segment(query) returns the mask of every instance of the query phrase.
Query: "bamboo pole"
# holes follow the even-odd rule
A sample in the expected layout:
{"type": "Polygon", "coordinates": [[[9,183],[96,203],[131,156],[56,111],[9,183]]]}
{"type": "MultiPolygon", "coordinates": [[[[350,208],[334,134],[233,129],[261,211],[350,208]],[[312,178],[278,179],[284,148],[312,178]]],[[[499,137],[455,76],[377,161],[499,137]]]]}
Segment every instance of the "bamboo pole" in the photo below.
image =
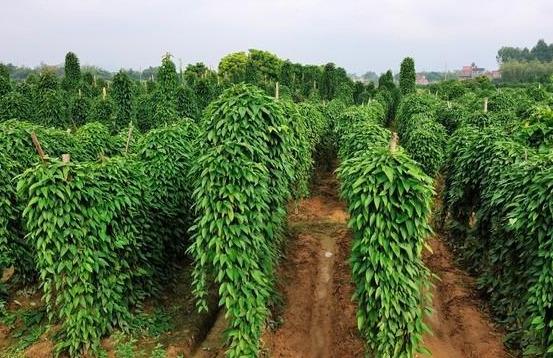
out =
{"type": "Polygon", "coordinates": [[[46,160],[46,156],[41,146],[40,142],[37,137],[35,132],[33,130],[31,133],[31,138],[37,152],[42,162],[45,162],[46,160]]]}

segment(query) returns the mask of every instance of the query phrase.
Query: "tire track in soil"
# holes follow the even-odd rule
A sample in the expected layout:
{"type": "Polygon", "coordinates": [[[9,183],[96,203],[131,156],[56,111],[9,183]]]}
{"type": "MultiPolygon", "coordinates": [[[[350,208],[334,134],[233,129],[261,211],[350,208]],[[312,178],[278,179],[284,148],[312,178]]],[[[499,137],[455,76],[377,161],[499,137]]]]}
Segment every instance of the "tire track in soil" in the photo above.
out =
{"type": "MultiPolygon", "coordinates": [[[[483,303],[477,297],[474,279],[454,264],[453,256],[441,237],[435,236],[428,240],[433,252],[426,252],[424,256],[425,265],[440,278],[434,281],[435,286],[433,290],[433,312],[425,321],[433,333],[425,335],[424,344],[432,353],[432,357],[441,358],[497,358],[510,357],[502,342],[503,333],[498,328],[493,326],[490,319],[482,310],[483,303]]],[[[416,357],[426,357],[421,354],[416,357]]]]}
{"type": "MultiPolygon", "coordinates": [[[[282,325],[273,331],[268,329],[263,336],[260,357],[283,358],[364,358],[364,343],[357,330],[355,314],[357,305],[351,301],[354,289],[351,283],[351,270],[347,261],[350,253],[351,234],[346,225],[348,217],[345,206],[338,196],[338,183],[332,172],[319,172],[312,196],[299,202],[298,206],[291,204],[289,208],[289,224],[290,236],[285,259],[279,264],[278,275],[279,279],[278,288],[283,295],[284,303],[281,314],[282,325]]],[[[499,358],[510,357],[502,343],[502,332],[491,324],[490,318],[481,310],[483,303],[478,300],[473,278],[455,266],[452,254],[439,235],[427,239],[433,252],[425,252],[423,260],[427,266],[439,279],[434,281],[433,298],[433,313],[425,320],[433,333],[423,336],[424,345],[431,351],[434,358],[499,358]]],[[[223,328],[217,322],[206,340],[194,357],[205,358],[224,357],[221,336],[223,328]]],[[[416,358],[427,358],[427,355],[417,354],[416,358]]]]}
{"type": "Polygon", "coordinates": [[[276,331],[266,333],[263,338],[265,349],[269,357],[303,357],[308,358],[363,357],[363,342],[357,331],[355,314],[356,306],[351,300],[353,289],[351,283],[350,268],[346,261],[349,256],[350,236],[346,226],[347,216],[345,206],[338,197],[338,185],[335,176],[330,172],[322,172],[315,184],[311,198],[300,201],[298,207],[290,206],[289,225],[291,236],[286,257],[279,267],[280,290],[283,294],[285,306],[281,316],[283,323],[276,331]]]}
{"type": "MultiPolygon", "coordinates": [[[[423,262],[438,279],[433,280],[434,286],[433,290],[432,303],[433,313],[425,319],[432,333],[423,336],[423,343],[432,353],[432,357],[441,358],[498,358],[511,357],[503,345],[503,331],[494,325],[488,315],[482,310],[487,305],[479,299],[474,279],[468,273],[457,267],[453,254],[444,241],[447,234],[436,230],[437,234],[426,240],[432,251],[425,250],[423,254],[423,262]]],[[[435,182],[437,194],[434,201],[433,213],[439,213],[443,210],[442,195],[444,188],[444,178],[439,176],[435,182]]],[[[433,227],[439,227],[438,216],[434,216],[433,227]]],[[[416,358],[428,356],[418,354],[416,358]]]]}

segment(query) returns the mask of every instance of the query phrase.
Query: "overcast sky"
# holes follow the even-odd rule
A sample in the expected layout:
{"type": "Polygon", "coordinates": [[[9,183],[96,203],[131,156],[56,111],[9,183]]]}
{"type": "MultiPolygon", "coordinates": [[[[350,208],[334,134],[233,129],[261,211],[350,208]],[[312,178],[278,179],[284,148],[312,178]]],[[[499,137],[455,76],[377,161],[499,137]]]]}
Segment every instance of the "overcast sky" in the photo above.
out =
{"type": "Polygon", "coordinates": [[[185,64],[201,61],[215,68],[220,58],[227,53],[252,48],[265,49],[297,62],[317,64],[333,62],[351,72],[362,73],[368,70],[381,72],[391,68],[396,70],[404,56],[414,56],[418,71],[454,69],[474,61],[485,68],[496,68],[495,54],[502,45],[533,46],[540,37],[553,43],[553,0],[364,0],[319,1],[315,0],[195,0],[5,0],[0,13],[0,61],[30,66],[62,63],[66,51],[75,51],[83,64],[93,64],[112,70],[131,67],[137,69],[159,64],[163,53],[168,51],[185,64]]]}

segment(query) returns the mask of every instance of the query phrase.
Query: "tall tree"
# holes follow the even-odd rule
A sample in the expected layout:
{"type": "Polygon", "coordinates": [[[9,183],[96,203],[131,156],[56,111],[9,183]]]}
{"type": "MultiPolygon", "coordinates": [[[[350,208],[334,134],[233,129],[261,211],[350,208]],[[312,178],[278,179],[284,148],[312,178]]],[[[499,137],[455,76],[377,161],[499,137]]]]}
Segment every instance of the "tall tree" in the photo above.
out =
{"type": "Polygon", "coordinates": [[[177,101],[178,77],[175,65],[171,59],[171,55],[167,53],[162,60],[162,63],[157,73],[157,87],[154,96],[155,100],[154,117],[155,122],[154,126],[158,126],[165,123],[169,123],[174,121],[178,118],[177,111],[177,101]]]}
{"type": "Polygon", "coordinates": [[[62,84],[64,89],[69,90],[74,90],[78,87],[81,80],[81,72],[80,67],[79,60],[75,53],[71,52],[68,52],[65,57],[65,61],[64,70],[65,75],[62,84]]]}
{"type": "Polygon", "coordinates": [[[391,91],[396,88],[395,84],[394,83],[393,74],[391,70],[388,70],[388,71],[380,76],[378,82],[378,89],[380,90],[385,89],[391,91]]]}
{"type": "Polygon", "coordinates": [[[415,92],[416,88],[416,77],[414,61],[411,57],[406,57],[402,62],[400,67],[400,71],[399,86],[401,93],[404,95],[415,92]]]}
{"type": "Polygon", "coordinates": [[[541,62],[549,62],[553,60],[553,53],[550,52],[550,48],[547,44],[543,39],[540,39],[534,47],[532,48],[530,52],[534,59],[535,59],[541,62]]]}
{"type": "Polygon", "coordinates": [[[236,52],[227,55],[223,57],[220,61],[218,66],[218,70],[219,76],[223,79],[232,83],[236,83],[244,81],[246,76],[246,72],[248,60],[248,55],[244,52],[236,52]]]}
{"type": "Polygon", "coordinates": [[[248,53],[248,70],[253,72],[255,80],[263,82],[277,81],[279,77],[282,64],[282,60],[275,55],[269,52],[255,49],[250,49],[248,53]]]}
{"type": "Polygon", "coordinates": [[[127,74],[121,69],[113,78],[112,88],[112,92],[111,94],[114,100],[116,109],[115,120],[115,129],[117,130],[126,126],[133,119],[133,84],[127,74]]]}

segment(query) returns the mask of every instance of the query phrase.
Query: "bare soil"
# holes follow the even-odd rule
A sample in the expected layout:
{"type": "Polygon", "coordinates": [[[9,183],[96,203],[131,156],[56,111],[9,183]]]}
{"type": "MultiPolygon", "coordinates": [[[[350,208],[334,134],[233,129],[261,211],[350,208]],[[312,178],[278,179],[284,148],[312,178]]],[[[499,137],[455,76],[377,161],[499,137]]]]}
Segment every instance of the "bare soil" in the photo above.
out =
{"type": "Polygon", "coordinates": [[[502,340],[503,333],[499,328],[495,327],[483,309],[484,305],[477,296],[474,281],[468,274],[455,266],[452,254],[439,236],[435,236],[428,240],[433,252],[425,254],[424,261],[431,271],[440,278],[434,281],[433,300],[433,314],[427,318],[427,322],[433,334],[424,336],[424,344],[432,353],[432,357],[445,358],[497,358],[510,356],[505,349],[502,340]]]}
{"type": "MultiPolygon", "coordinates": [[[[347,214],[344,205],[337,195],[338,185],[332,173],[321,173],[315,184],[312,197],[301,201],[297,207],[290,206],[289,226],[292,236],[288,254],[280,269],[281,289],[285,298],[285,307],[282,315],[283,323],[275,332],[267,332],[264,338],[267,352],[270,357],[298,357],[315,358],[338,357],[364,357],[364,344],[357,331],[355,316],[356,305],[351,300],[353,289],[351,283],[350,268],[347,262],[350,250],[351,234],[346,228],[347,214]],[[334,255],[328,257],[327,251],[334,255]]],[[[437,277],[433,294],[433,313],[426,320],[433,333],[425,335],[424,344],[436,358],[492,358],[509,357],[502,343],[502,331],[493,325],[484,310],[485,304],[478,299],[473,278],[455,266],[453,258],[448,248],[439,236],[433,236],[428,243],[433,252],[425,252],[424,262],[437,277]]]]}
{"type": "Polygon", "coordinates": [[[311,197],[299,202],[297,208],[295,204],[290,205],[289,228],[291,234],[287,257],[281,265],[279,271],[281,291],[284,296],[285,306],[282,315],[283,324],[273,332],[267,332],[264,338],[265,347],[270,357],[363,357],[364,345],[356,327],[355,305],[351,300],[353,289],[351,283],[350,270],[347,260],[349,256],[350,236],[346,226],[348,216],[343,203],[338,196],[338,185],[334,175],[323,171],[317,179],[311,197]]]}

